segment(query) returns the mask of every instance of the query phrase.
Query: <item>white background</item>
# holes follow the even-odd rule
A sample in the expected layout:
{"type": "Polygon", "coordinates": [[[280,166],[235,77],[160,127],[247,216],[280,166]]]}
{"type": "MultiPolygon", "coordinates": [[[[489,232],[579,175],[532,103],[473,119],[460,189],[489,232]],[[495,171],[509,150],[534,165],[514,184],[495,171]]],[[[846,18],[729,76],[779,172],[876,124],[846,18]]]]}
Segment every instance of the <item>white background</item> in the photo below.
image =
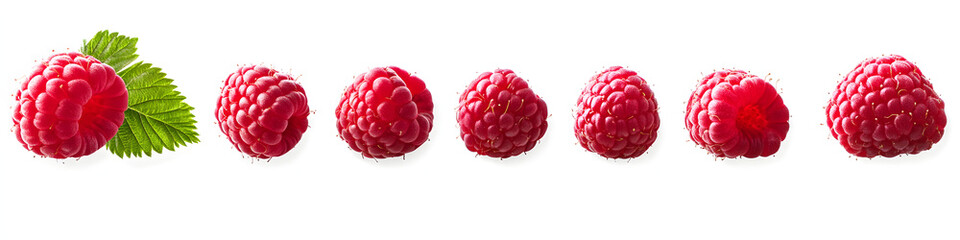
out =
{"type": "MultiPolygon", "coordinates": [[[[816,238],[927,239],[960,237],[960,197],[957,193],[960,167],[954,122],[949,123],[943,140],[922,155],[883,159],[854,159],[828,134],[823,108],[838,80],[864,58],[897,53],[918,64],[945,101],[950,122],[960,119],[957,78],[958,42],[956,5],[910,1],[696,2],[644,3],[591,1],[587,3],[479,1],[469,3],[437,2],[314,2],[240,1],[227,3],[177,2],[5,1],[0,8],[0,92],[6,95],[4,119],[11,117],[15,89],[36,63],[56,51],[76,50],[99,30],[107,29],[139,38],[139,59],[163,68],[195,108],[201,143],[147,158],[120,159],[104,149],[84,158],[61,161],[37,157],[20,146],[10,130],[0,133],[0,239],[531,239],[725,238],[748,239],[816,238]],[[690,142],[682,121],[685,102],[700,77],[724,66],[739,68],[773,79],[791,112],[791,129],[780,151],[771,158],[718,160],[690,142]],[[435,126],[426,145],[402,159],[374,160],[362,158],[336,136],[334,110],[345,86],[357,75],[375,66],[397,65],[423,78],[435,97],[435,126]],[[309,117],[311,127],[294,151],[268,162],[255,162],[234,150],[215,124],[213,114],[221,81],[241,64],[266,64],[299,76],[315,113],[309,117]],[[611,65],[625,65],[649,81],[659,101],[662,124],[658,139],[648,153],[630,161],[610,161],[580,148],[573,134],[572,109],[584,83],[593,75],[611,65]],[[549,130],[535,149],[525,155],[504,160],[477,157],[462,145],[454,117],[459,92],[480,73],[500,67],[516,70],[549,105],[549,130]]],[[[2,126],[12,129],[12,121],[4,120],[2,126]]]]}

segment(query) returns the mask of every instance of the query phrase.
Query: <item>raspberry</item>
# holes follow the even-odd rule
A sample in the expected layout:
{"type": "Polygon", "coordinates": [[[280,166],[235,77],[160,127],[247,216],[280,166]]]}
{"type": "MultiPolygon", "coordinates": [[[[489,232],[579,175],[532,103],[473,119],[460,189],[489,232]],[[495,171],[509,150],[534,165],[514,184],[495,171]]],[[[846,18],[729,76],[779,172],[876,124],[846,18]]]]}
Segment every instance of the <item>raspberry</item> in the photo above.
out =
{"type": "Polygon", "coordinates": [[[827,125],[831,130],[832,135],[848,152],[857,156],[870,158],[880,155],[886,157],[894,157],[901,154],[915,154],[929,149],[942,138],[946,122],[946,116],[944,112],[944,103],[934,90],[932,85],[915,65],[898,54],[876,58],[868,58],[862,62],[839,83],[826,109],[827,125]]]}
{"type": "Polygon", "coordinates": [[[635,72],[619,66],[614,66],[591,78],[578,99],[575,120],[574,132],[581,146],[589,151],[594,152],[606,158],[632,158],[637,157],[644,153],[656,139],[660,123],[658,112],[658,104],[652,91],[646,81],[635,72]]]}
{"type": "Polygon", "coordinates": [[[309,105],[304,90],[298,82],[291,76],[263,66],[243,66],[235,72],[230,74],[225,81],[218,100],[215,115],[221,130],[235,147],[239,151],[252,157],[264,159],[281,156],[296,146],[308,126],[309,105]]]}
{"type": "Polygon", "coordinates": [[[479,154],[497,158],[506,158],[518,155],[532,149],[544,135],[548,125],[546,119],[548,115],[547,107],[544,101],[530,89],[527,82],[516,75],[511,69],[498,69],[493,72],[485,72],[470,83],[460,97],[457,118],[460,128],[460,134],[468,149],[479,154]]]}
{"type": "Polygon", "coordinates": [[[391,66],[375,68],[366,73],[357,76],[355,82],[347,87],[335,112],[337,119],[337,129],[341,138],[354,150],[361,153],[364,157],[377,158],[384,158],[400,156],[413,151],[425,142],[432,128],[433,114],[433,103],[431,94],[421,79],[397,67],[391,66]]]}
{"type": "Polygon", "coordinates": [[[710,74],[702,79],[688,101],[685,124],[693,141],[713,154],[719,157],[734,158],[742,156],[749,158],[761,156],[769,156],[777,152],[789,129],[789,113],[780,96],[771,84],[756,76],[740,70],[729,70],[725,69],[710,74]]]}
{"type": "Polygon", "coordinates": [[[34,70],[16,93],[16,105],[13,118],[15,135],[24,147],[42,156],[61,159],[71,157],[80,157],[89,155],[105,145],[117,132],[124,119],[124,112],[127,108],[128,100],[127,90],[123,81],[115,72],[113,68],[92,57],[73,52],[55,54],[39,65],[34,70]]]}

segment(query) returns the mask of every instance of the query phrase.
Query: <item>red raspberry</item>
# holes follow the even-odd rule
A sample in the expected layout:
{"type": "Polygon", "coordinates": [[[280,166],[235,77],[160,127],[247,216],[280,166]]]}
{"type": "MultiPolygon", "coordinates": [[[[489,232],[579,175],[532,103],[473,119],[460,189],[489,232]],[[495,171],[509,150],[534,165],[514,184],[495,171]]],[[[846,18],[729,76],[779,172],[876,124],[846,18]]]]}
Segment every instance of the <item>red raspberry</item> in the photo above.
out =
{"type": "Polygon", "coordinates": [[[685,124],[693,141],[718,157],[734,158],[742,156],[749,158],[761,156],[769,156],[777,152],[789,129],[789,113],[780,96],[773,86],[759,77],[740,70],[729,70],[725,69],[707,75],[698,85],[688,101],[685,124]]]}
{"type": "Polygon", "coordinates": [[[902,154],[915,154],[929,149],[942,138],[947,119],[944,110],[944,103],[934,90],[932,85],[915,65],[898,54],[876,58],[868,58],[862,62],[841,81],[829,102],[826,110],[827,124],[833,135],[848,152],[857,156],[871,158],[877,156],[892,157],[902,154]]]}
{"type": "Polygon", "coordinates": [[[468,149],[479,154],[497,158],[506,158],[518,155],[533,148],[546,132],[548,111],[545,102],[528,87],[528,83],[516,75],[511,69],[498,69],[493,72],[484,72],[476,79],[471,82],[460,96],[457,119],[460,127],[460,134],[468,149]]]}
{"type": "Polygon", "coordinates": [[[225,81],[218,100],[215,115],[221,130],[235,147],[239,151],[252,157],[264,159],[281,156],[296,146],[308,126],[309,107],[305,91],[293,77],[270,68],[261,66],[243,66],[235,72],[229,75],[225,81]]]}
{"type": "Polygon", "coordinates": [[[128,106],[127,90],[123,81],[115,72],[113,68],[92,57],[73,52],[55,54],[39,65],[22,85],[15,95],[17,103],[13,114],[14,130],[17,138],[25,148],[45,157],[59,158],[80,157],[89,155],[105,145],[117,132],[124,119],[124,112],[128,106]]]}
{"type": "Polygon", "coordinates": [[[383,68],[379,67],[358,76],[353,84],[347,87],[336,110],[337,128],[340,136],[352,149],[361,153],[364,157],[383,158],[400,156],[413,151],[425,142],[432,128],[433,114],[433,106],[432,96],[422,80],[397,67],[391,66],[383,68]]]}
{"type": "Polygon", "coordinates": [[[658,104],[652,91],[646,81],[635,72],[619,66],[614,66],[591,78],[578,99],[575,120],[574,132],[581,146],[606,158],[632,158],[637,157],[644,153],[656,139],[660,123],[658,112],[658,104]]]}

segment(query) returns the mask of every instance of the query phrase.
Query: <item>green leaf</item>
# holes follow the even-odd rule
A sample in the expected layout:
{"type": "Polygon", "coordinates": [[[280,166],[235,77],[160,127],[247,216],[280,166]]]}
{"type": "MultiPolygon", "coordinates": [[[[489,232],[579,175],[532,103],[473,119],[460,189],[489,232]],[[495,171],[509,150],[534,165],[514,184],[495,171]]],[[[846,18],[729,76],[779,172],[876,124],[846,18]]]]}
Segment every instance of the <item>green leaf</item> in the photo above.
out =
{"type": "Polygon", "coordinates": [[[80,53],[91,56],[114,68],[115,71],[119,71],[135,60],[139,56],[135,53],[137,49],[136,46],[138,39],[120,35],[116,32],[109,32],[107,29],[99,32],[89,41],[85,40],[80,53]]]}
{"type": "Polygon", "coordinates": [[[117,73],[125,83],[128,90],[129,108],[124,112],[125,118],[115,137],[109,140],[106,146],[112,153],[121,157],[140,156],[144,155],[151,156],[153,152],[162,153],[163,149],[171,150],[189,143],[199,142],[195,124],[194,116],[191,112],[194,108],[184,102],[185,98],[177,91],[172,79],[167,78],[160,68],[154,67],[148,63],[138,62],[117,73]]]}
{"type": "Polygon", "coordinates": [[[191,112],[194,108],[184,102],[185,98],[177,91],[172,79],[166,78],[166,74],[151,64],[140,62],[128,67],[139,56],[136,52],[138,39],[103,30],[99,32],[89,41],[85,40],[80,53],[91,56],[112,67],[125,82],[128,92],[129,107],[124,113],[124,121],[117,133],[107,144],[107,149],[120,157],[140,156],[144,155],[151,156],[153,152],[162,153],[163,149],[172,151],[176,148],[191,143],[200,142],[196,130],[194,116],[191,112]]]}

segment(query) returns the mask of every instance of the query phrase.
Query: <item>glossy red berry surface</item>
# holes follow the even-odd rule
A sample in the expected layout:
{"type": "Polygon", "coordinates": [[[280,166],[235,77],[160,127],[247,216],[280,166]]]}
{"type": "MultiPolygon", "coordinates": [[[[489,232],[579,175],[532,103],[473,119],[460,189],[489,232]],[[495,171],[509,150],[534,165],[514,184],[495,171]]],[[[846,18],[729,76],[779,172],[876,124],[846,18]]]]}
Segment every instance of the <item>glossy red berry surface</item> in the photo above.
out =
{"type": "Polygon", "coordinates": [[[92,57],[77,53],[61,53],[53,55],[36,67],[15,95],[16,101],[13,117],[15,135],[25,148],[45,157],[58,158],[79,157],[89,155],[104,146],[117,132],[123,121],[128,102],[128,92],[122,79],[118,76],[113,68],[92,57]]]}
{"type": "Polygon", "coordinates": [[[647,82],[635,72],[618,66],[607,69],[591,78],[578,99],[576,108],[574,132],[581,146],[589,151],[594,152],[606,158],[635,158],[644,153],[656,139],[660,123],[657,100],[647,82]]]}
{"type": "Polygon", "coordinates": [[[763,156],[769,156],[777,152],[789,129],[789,112],[778,92],[771,84],[755,75],[739,70],[724,69],[709,74],[702,79],[688,101],[686,112],[685,124],[693,141],[701,147],[718,157],[732,158],[741,157],[753,158],[763,156]]]}
{"type": "Polygon", "coordinates": [[[230,74],[226,79],[216,106],[215,115],[221,130],[238,151],[255,158],[267,159],[284,155],[297,145],[308,126],[309,108],[305,91],[295,79],[289,75],[267,67],[259,66],[243,66],[235,72],[230,74]]]}
{"type": "Polygon", "coordinates": [[[466,90],[461,94],[457,111],[457,119],[460,129],[460,135],[468,150],[483,155],[498,158],[506,158],[518,155],[532,149],[544,135],[548,125],[546,120],[548,113],[546,104],[529,86],[527,82],[508,69],[498,69],[493,72],[484,72],[467,86],[466,90]]]}
{"type": "Polygon", "coordinates": [[[878,156],[893,157],[902,154],[916,154],[929,149],[942,138],[947,121],[944,109],[944,103],[934,90],[932,85],[915,64],[898,55],[866,59],[857,66],[839,83],[826,108],[827,124],[832,134],[848,152],[857,156],[870,158],[878,156]]]}
{"type": "Polygon", "coordinates": [[[361,153],[364,157],[377,158],[397,157],[413,151],[426,141],[433,126],[433,106],[432,95],[422,80],[399,68],[392,67],[378,67],[358,76],[354,82],[347,87],[336,110],[337,128],[340,137],[354,150],[361,153]]]}

